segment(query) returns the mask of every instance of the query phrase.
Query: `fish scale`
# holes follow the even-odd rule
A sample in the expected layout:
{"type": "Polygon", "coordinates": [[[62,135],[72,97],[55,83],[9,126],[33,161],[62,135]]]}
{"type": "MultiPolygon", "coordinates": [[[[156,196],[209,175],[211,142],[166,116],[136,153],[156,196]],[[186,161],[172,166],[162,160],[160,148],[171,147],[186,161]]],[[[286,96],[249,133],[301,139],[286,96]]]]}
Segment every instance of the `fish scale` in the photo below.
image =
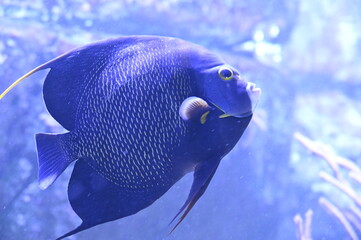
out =
{"type": "MultiPolygon", "coordinates": [[[[190,80],[185,78],[186,74],[180,74],[181,78],[169,79],[165,79],[155,84],[148,79],[157,76],[149,76],[136,79],[120,86],[112,95],[110,99],[99,103],[97,99],[89,99],[89,107],[81,110],[84,114],[84,116],[93,115],[94,108],[91,108],[92,104],[99,106],[93,116],[100,116],[99,119],[93,118],[94,125],[87,125],[81,121],[88,122],[87,118],[79,119],[79,130],[84,139],[95,139],[87,134],[104,137],[99,142],[105,142],[106,146],[115,146],[111,149],[106,148],[105,152],[101,151],[101,155],[99,155],[99,149],[95,148],[86,149],[81,149],[82,155],[94,159],[89,163],[96,171],[115,184],[122,186],[132,186],[132,188],[145,188],[140,184],[144,183],[143,178],[154,178],[160,181],[164,181],[164,176],[168,172],[164,170],[171,165],[171,158],[170,154],[173,149],[166,146],[179,147],[180,140],[185,131],[185,125],[177,118],[173,117],[178,114],[178,107],[183,99],[191,94],[191,89],[189,88],[182,91],[174,91],[190,85],[190,80]],[[158,141],[140,142],[140,139],[144,139],[151,135],[151,128],[145,128],[145,126],[152,126],[154,122],[158,123],[156,129],[161,130],[157,136],[158,141]],[[155,91],[159,91],[159,88],[162,94],[156,101],[149,101],[149,99],[145,99],[145,93],[155,91]],[[128,113],[122,111],[121,105],[128,105],[130,100],[134,110],[139,109],[139,111],[131,111],[131,118],[124,118],[128,113]],[[130,178],[129,173],[123,169],[133,168],[138,177],[134,179],[130,178]],[[126,156],[119,157],[112,149],[129,152],[126,156]],[[111,165],[115,162],[121,162],[122,168],[118,168],[111,171],[111,165]],[[143,118],[144,107],[141,106],[147,102],[147,112],[149,118],[143,118]],[[116,141],[110,142],[110,139],[116,140],[117,138],[119,143],[125,140],[123,144],[117,144],[116,141]],[[101,132],[104,128],[109,136],[104,136],[101,132]],[[165,122],[156,121],[161,118],[165,118],[165,122]],[[151,154],[155,151],[152,149],[157,149],[157,155],[151,154]],[[119,110],[114,111],[113,106],[117,107],[119,110]],[[140,90],[135,94],[133,89],[140,90]],[[180,133],[174,130],[183,129],[180,133]],[[129,162],[137,163],[129,166],[129,162]],[[166,82],[173,79],[174,83],[166,82]],[[123,125],[126,123],[126,127],[118,127],[123,125]],[[149,167],[154,170],[148,172],[149,167]],[[163,109],[167,109],[165,115],[163,109]],[[142,152],[146,154],[141,155],[142,152]]],[[[102,145],[97,145],[92,142],[83,141],[80,145],[85,146],[96,146],[102,148],[102,145]]],[[[90,98],[100,93],[96,92],[89,94],[90,98]]],[[[182,73],[179,68],[173,71],[182,73]]],[[[173,75],[171,70],[169,75],[173,75]]],[[[100,88],[95,88],[97,92],[100,88]]],[[[147,188],[152,186],[146,185],[147,188]]],[[[88,96],[84,96],[85,100],[88,96]]]]}
{"type": "Polygon", "coordinates": [[[194,170],[194,177],[191,189],[187,199],[176,216],[183,213],[173,229],[178,226],[207,188],[221,160],[235,145],[250,121],[260,93],[254,84],[244,82],[239,73],[217,56],[201,46],[178,39],[154,36],[130,36],[106,40],[90,44],[64,54],[34,69],[19,79],[0,95],[0,99],[13,87],[28,76],[40,70],[50,68],[43,87],[44,100],[49,113],[69,132],[61,134],[36,134],[39,166],[39,185],[44,189],[53,183],[72,161],[76,161],[68,186],[68,198],[73,209],[83,221],[78,227],[57,239],[61,239],[99,224],[125,217],[134,214],[150,205],[167,191],[170,187],[187,173],[194,170]]]}

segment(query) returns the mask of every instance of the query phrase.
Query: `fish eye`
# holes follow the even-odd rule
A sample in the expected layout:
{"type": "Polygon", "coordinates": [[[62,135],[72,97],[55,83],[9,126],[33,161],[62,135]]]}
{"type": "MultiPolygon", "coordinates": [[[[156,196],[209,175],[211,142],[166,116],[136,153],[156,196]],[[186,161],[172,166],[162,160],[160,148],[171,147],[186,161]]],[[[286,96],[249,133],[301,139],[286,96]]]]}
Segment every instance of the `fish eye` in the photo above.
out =
{"type": "Polygon", "coordinates": [[[232,70],[230,68],[226,67],[223,67],[219,69],[218,74],[221,79],[226,81],[231,80],[234,74],[232,70]]]}

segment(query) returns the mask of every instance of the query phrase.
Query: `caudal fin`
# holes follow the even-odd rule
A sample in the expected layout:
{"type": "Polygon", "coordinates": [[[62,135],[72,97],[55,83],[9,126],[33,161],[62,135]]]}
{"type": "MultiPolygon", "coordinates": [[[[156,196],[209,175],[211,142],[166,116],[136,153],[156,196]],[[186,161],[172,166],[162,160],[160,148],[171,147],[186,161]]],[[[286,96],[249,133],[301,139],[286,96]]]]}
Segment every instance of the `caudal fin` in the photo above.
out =
{"type": "Polygon", "coordinates": [[[64,134],[46,134],[40,133],[36,135],[36,142],[38,154],[38,158],[39,170],[38,177],[39,185],[41,189],[45,189],[53,183],[72,161],[69,157],[67,153],[63,148],[63,147],[60,143],[60,139],[64,134]]]}

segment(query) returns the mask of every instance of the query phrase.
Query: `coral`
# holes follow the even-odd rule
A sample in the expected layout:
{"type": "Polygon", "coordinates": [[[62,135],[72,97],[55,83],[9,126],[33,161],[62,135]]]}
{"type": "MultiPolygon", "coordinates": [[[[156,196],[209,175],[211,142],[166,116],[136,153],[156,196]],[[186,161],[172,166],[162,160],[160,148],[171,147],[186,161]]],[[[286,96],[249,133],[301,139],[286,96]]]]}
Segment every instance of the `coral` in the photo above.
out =
{"type": "Polygon", "coordinates": [[[327,145],[310,139],[298,132],[296,132],[293,137],[310,151],[314,155],[322,159],[327,163],[332,174],[322,170],[319,173],[319,177],[332,186],[342,191],[342,195],[352,201],[344,201],[344,198],[339,197],[332,200],[325,196],[319,197],[319,204],[340,222],[352,240],[358,240],[358,237],[361,233],[361,193],[360,195],[361,187],[361,170],[359,166],[350,160],[340,156],[331,148],[327,145]]]}
{"type": "Polygon", "coordinates": [[[312,240],[311,233],[311,227],[312,223],[313,211],[310,209],[305,213],[304,220],[300,214],[295,215],[293,219],[295,224],[296,224],[297,235],[297,239],[300,240],[312,240]]]}

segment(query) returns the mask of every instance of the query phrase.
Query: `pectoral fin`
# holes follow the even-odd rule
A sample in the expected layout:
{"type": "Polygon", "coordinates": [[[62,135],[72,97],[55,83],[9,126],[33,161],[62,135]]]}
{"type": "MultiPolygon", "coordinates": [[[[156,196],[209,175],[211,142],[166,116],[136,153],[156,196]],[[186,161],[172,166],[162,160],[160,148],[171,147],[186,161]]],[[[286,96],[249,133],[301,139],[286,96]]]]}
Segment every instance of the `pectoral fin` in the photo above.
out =
{"type": "Polygon", "coordinates": [[[209,112],[210,108],[207,102],[201,98],[192,96],[185,99],[182,103],[179,109],[179,113],[182,119],[186,121],[190,120],[194,120],[198,121],[203,124],[206,122],[206,118],[209,112]]]}

